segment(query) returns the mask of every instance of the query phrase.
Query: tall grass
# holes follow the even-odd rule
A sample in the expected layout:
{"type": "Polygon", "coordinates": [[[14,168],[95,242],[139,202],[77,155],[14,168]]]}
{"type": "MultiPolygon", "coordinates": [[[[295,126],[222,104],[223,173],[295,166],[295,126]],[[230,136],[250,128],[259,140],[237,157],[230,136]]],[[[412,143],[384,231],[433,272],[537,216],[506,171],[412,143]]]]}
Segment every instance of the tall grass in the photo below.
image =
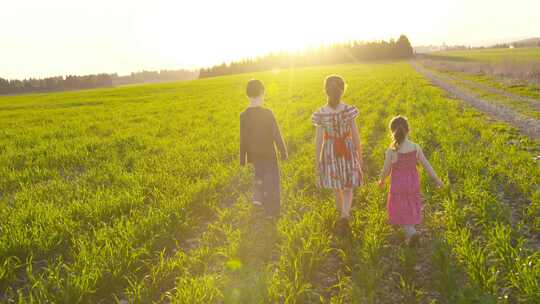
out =
{"type": "Polygon", "coordinates": [[[506,126],[498,124],[446,97],[405,63],[367,65],[345,65],[232,76],[175,84],[150,85],[91,91],[0,98],[0,214],[4,220],[0,224],[0,275],[1,301],[40,302],[71,302],[282,303],[320,302],[325,303],[468,302],[533,303],[538,300],[540,269],[538,250],[539,168],[532,160],[535,144],[506,126]],[[308,120],[312,112],[324,103],[321,80],[329,73],[343,74],[349,84],[346,101],[360,108],[359,126],[365,153],[366,186],[356,191],[350,237],[337,237],[333,231],[337,216],[331,193],[316,189],[312,158],[314,154],[313,129],[308,120]],[[426,219],[421,227],[425,242],[419,249],[408,249],[399,241],[399,234],[386,223],[385,195],[374,184],[388,144],[387,120],[395,114],[406,114],[412,123],[412,139],[419,143],[449,187],[437,192],[422,174],[426,219]],[[267,87],[267,105],[274,110],[291,152],[291,161],[282,164],[282,216],[276,221],[267,219],[249,204],[250,171],[237,167],[238,114],[244,106],[243,86],[250,77],[262,78],[267,87]]]}

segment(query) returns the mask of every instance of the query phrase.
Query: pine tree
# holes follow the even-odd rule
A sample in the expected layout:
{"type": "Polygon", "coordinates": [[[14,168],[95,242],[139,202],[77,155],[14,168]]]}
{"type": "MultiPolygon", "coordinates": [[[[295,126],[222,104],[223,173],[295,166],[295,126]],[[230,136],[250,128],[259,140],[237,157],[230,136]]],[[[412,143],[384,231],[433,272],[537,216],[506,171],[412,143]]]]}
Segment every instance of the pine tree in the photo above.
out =
{"type": "Polygon", "coordinates": [[[399,58],[409,58],[413,56],[413,49],[408,38],[404,35],[402,33],[396,43],[397,54],[399,58]]]}

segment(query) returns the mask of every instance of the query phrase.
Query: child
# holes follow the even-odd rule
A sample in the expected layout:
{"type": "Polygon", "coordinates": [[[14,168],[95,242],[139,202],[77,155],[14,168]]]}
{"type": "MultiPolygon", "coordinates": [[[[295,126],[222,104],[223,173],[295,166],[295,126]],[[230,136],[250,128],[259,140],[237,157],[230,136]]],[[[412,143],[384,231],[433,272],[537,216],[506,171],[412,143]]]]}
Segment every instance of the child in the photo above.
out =
{"type": "Polygon", "coordinates": [[[420,224],[422,219],[421,211],[422,207],[419,178],[416,165],[418,161],[422,165],[429,175],[436,183],[438,187],[443,187],[443,183],[438,177],[423,153],[419,145],[413,142],[408,139],[409,127],[407,119],[401,116],[396,116],[391,120],[390,125],[393,141],[390,149],[386,150],[386,157],[380,179],[379,186],[383,189],[386,178],[390,175],[391,177],[387,205],[390,223],[394,225],[402,225],[406,233],[406,240],[409,245],[413,245],[418,242],[415,225],[420,224]]]}
{"type": "Polygon", "coordinates": [[[344,234],[349,231],[349,220],[353,197],[353,189],[361,185],[362,177],[362,152],[355,120],[358,114],[357,108],[343,103],[341,99],[345,91],[345,82],[341,76],[331,75],[325,79],[324,86],[327,97],[327,104],[312,115],[312,121],[316,127],[316,164],[318,179],[318,187],[333,189],[336,197],[336,205],[340,213],[340,219],[336,224],[337,233],[344,234]]]}
{"type": "Polygon", "coordinates": [[[242,112],[240,116],[240,166],[246,165],[246,160],[254,166],[255,175],[253,195],[253,203],[256,205],[262,205],[269,216],[278,216],[280,211],[280,181],[278,164],[276,156],[275,145],[277,145],[282,160],[287,160],[287,151],[272,111],[262,107],[264,99],[265,88],[261,81],[253,79],[247,83],[246,93],[249,99],[250,103],[247,109],[242,112]]]}

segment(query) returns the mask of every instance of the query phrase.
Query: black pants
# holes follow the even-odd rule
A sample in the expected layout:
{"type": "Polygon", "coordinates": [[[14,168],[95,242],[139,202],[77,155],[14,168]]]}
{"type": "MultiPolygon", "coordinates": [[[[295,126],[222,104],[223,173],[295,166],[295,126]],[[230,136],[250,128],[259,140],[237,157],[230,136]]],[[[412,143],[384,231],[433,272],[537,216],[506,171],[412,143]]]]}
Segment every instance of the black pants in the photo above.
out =
{"type": "Polygon", "coordinates": [[[276,160],[259,160],[252,163],[254,164],[255,174],[253,194],[253,200],[258,201],[262,203],[267,214],[275,216],[279,215],[280,209],[280,178],[278,164],[276,160]]]}

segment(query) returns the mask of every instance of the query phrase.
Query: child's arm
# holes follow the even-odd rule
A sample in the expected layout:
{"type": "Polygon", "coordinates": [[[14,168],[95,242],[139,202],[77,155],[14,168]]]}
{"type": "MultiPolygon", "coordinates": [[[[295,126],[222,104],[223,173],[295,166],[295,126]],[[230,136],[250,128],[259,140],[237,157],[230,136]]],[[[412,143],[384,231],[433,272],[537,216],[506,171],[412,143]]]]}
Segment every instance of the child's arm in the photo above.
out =
{"type": "Polygon", "coordinates": [[[379,185],[380,188],[383,188],[387,177],[389,176],[391,170],[391,166],[393,161],[393,153],[394,152],[389,149],[388,148],[385,155],[385,159],[383,169],[380,176],[379,185]]]}
{"type": "Polygon", "coordinates": [[[434,180],[438,187],[443,187],[444,185],[440,178],[437,175],[427,159],[423,153],[422,149],[417,144],[417,153],[418,159],[421,164],[424,168],[430,177],[434,180]]]}
{"type": "Polygon", "coordinates": [[[320,165],[320,161],[322,149],[323,141],[323,130],[321,126],[317,126],[316,129],[316,136],[315,140],[316,148],[316,169],[318,170],[320,165]]]}
{"type": "Polygon", "coordinates": [[[275,142],[277,146],[282,160],[287,160],[288,156],[287,150],[280,131],[274,116],[272,114],[273,122],[273,134],[274,142],[275,142]]]}
{"type": "Polygon", "coordinates": [[[246,162],[247,155],[246,146],[246,137],[245,124],[243,119],[241,115],[240,120],[240,166],[244,166],[246,162]]]}
{"type": "Polygon", "coordinates": [[[361,142],[360,143],[359,134],[356,125],[355,121],[353,119],[352,126],[352,135],[353,143],[357,149],[358,156],[358,160],[360,164],[361,168],[363,165],[363,158],[361,142]]]}

